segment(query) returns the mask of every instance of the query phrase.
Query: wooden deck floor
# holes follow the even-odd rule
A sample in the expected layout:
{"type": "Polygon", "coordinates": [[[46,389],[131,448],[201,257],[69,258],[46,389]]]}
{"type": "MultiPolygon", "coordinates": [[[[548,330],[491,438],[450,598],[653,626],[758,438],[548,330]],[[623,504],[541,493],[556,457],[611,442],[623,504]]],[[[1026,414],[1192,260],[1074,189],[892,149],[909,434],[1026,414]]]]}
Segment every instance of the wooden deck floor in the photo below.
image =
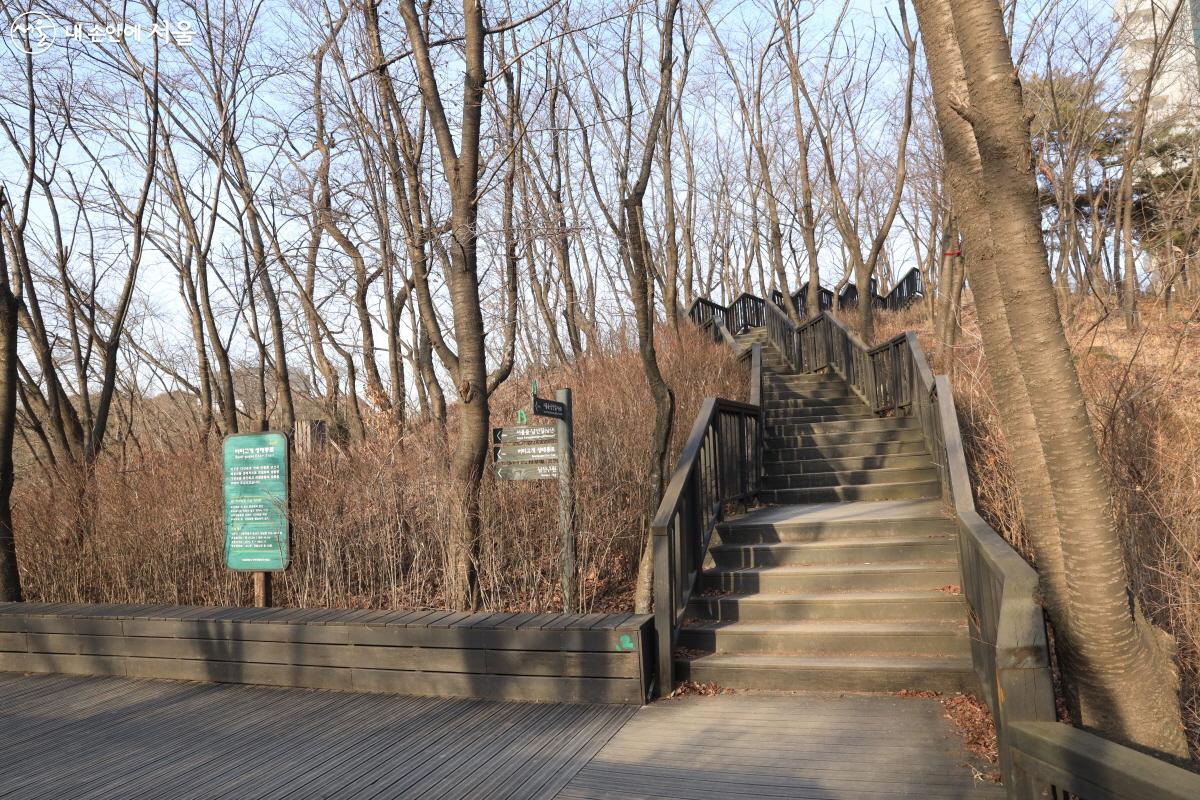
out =
{"type": "Polygon", "coordinates": [[[871,696],[737,695],[668,701],[638,710],[625,706],[545,705],[126,679],[0,674],[0,798],[161,798],[205,800],[212,798],[558,798],[679,798],[683,800],[771,798],[1002,798],[1002,790],[973,783],[965,754],[934,701],[871,696]]]}
{"type": "Polygon", "coordinates": [[[523,798],[551,798],[635,711],[635,707],[512,703],[145,680],[2,675],[0,689],[0,797],[84,800],[98,798],[196,800],[271,798],[523,798]]]}

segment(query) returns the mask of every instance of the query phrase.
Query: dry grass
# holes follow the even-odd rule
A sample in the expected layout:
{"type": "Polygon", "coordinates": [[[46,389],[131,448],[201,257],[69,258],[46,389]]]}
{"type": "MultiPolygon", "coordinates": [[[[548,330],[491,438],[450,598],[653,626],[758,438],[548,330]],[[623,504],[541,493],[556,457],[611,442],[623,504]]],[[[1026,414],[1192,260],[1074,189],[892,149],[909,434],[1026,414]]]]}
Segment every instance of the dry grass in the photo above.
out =
{"type": "MultiPolygon", "coordinates": [[[[1124,538],[1134,595],[1149,618],[1176,638],[1183,690],[1182,703],[1193,755],[1200,755],[1200,400],[1200,328],[1190,308],[1169,315],[1153,307],[1144,309],[1141,331],[1131,335],[1119,318],[1077,320],[1068,331],[1113,497],[1114,507],[1124,538]]],[[[1033,561],[1022,527],[1020,501],[1012,475],[1010,453],[1001,428],[1001,412],[992,395],[973,307],[965,308],[963,335],[953,353],[939,352],[923,306],[879,318],[877,342],[905,329],[916,330],[936,372],[950,372],[978,505],[982,515],[1025,556],[1033,561]]]]}
{"type": "MultiPolygon", "coordinates": [[[[250,580],[223,567],[221,463],[218,450],[197,445],[168,452],[150,449],[100,461],[92,489],[84,494],[76,478],[27,473],[19,480],[14,499],[19,558],[27,597],[40,601],[217,604],[249,603],[250,580]]],[[[333,448],[293,467],[293,567],[276,579],[276,603],[294,606],[409,608],[442,606],[447,518],[443,501],[448,447],[433,424],[415,425],[402,437],[386,429],[381,418],[373,437],[343,453],[333,448]]],[[[578,549],[584,607],[590,610],[630,609],[637,559],[647,527],[649,445],[653,421],[649,394],[635,350],[612,350],[539,375],[540,394],[551,396],[557,386],[573,387],[576,413],[578,549]]],[[[482,553],[479,567],[485,607],[492,610],[539,611],[560,609],[556,490],[550,482],[496,483],[488,474],[484,481],[482,553]]],[[[660,332],[659,359],[678,400],[672,462],[704,397],[715,394],[743,400],[747,375],[726,347],[711,344],[687,327],[679,336],[660,332]]],[[[518,407],[528,406],[528,376],[514,376],[492,399],[493,425],[512,424],[518,407]]]]}

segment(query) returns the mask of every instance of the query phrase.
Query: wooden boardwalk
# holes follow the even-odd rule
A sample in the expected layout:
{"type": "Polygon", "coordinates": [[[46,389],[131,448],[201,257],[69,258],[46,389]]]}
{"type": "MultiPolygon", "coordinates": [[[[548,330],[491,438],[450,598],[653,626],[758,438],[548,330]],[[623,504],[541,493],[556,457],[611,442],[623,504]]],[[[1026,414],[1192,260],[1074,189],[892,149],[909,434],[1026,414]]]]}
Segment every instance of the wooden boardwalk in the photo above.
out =
{"type": "Polygon", "coordinates": [[[597,799],[626,798],[701,800],[708,798],[1002,798],[1000,788],[975,783],[960,743],[934,701],[881,696],[779,695],[744,694],[665,701],[639,710],[626,706],[516,703],[113,678],[0,674],[0,798],[134,799],[293,798],[597,799]]]}

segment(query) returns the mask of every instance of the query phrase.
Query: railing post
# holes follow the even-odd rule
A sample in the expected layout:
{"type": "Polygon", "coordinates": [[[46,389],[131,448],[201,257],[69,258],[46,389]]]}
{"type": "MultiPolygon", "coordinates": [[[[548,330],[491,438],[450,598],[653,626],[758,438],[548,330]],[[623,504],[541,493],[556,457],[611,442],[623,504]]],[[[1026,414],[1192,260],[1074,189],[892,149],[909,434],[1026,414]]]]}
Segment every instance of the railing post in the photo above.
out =
{"type": "Polygon", "coordinates": [[[656,631],[658,676],[657,695],[662,698],[673,690],[673,647],[674,609],[672,558],[672,538],[670,528],[665,531],[653,530],[654,540],[654,612],[656,631]]]}
{"type": "Polygon", "coordinates": [[[868,353],[866,356],[866,370],[869,374],[865,377],[869,379],[870,390],[868,394],[872,412],[877,414],[880,410],[879,393],[879,385],[877,379],[877,374],[875,368],[875,359],[868,353]]]}
{"type": "Polygon", "coordinates": [[[889,349],[889,355],[892,361],[891,368],[893,389],[892,387],[892,405],[896,416],[899,416],[901,404],[901,400],[900,389],[901,385],[900,374],[900,364],[899,341],[896,341],[889,349]]]}

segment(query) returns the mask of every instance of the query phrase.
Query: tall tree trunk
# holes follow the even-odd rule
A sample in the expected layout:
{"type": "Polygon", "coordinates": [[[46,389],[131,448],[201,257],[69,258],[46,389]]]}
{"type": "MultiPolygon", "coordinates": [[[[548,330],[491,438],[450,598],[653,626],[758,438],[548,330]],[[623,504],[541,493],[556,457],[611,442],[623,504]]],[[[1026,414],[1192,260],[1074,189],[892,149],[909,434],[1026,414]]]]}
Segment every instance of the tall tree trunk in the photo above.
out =
{"type": "Polygon", "coordinates": [[[489,412],[484,329],[480,305],[476,238],[482,97],[487,78],[484,61],[485,28],[480,0],[463,0],[465,73],[458,147],[444,108],[424,26],[413,0],[401,0],[398,6],[411,42],[420,91],[426,106],[451,193],[451,235],[448,282],[458,353],[451,356],[446,348],[439,347],[448,370],[454,376],[460,402],[459,431],[450,462],[450,524],[448,550],[447,600],[455,608],[476,609],[480,603],[477,571],[480,543],[479,495],[489,438],[489,412]]]}
{"type": "MultiPolygon", "coordinates": [[[[14,434],[16,425],[18,338],[18,299],[12,291],[3,240],[0,236],[0,601],[15,602],[23,599],[17,560],[12,519],[11,496],[14,479],[13,446],[14,434]]],[[[0,211],[5,201],[4,195],[0,191],[0,211]]]]}
{"type": "MultiPolygon", "coordinates": [[[[650,484],[652,491],[651,517],[661,499],[668,466],[666,462],[673,421],[675,397],[659,369],[654,342],[654,315],[653,284],[648,278],[649,244],[645,234],[642,201],[647,188],[661,126],[666,122],[666,111],[670,104],[674,23],[679,0],[668,0],[661,33],[659,88],[658,98],[652,117],[638,176],[623,201],[625,224],[625,247],[627,251],[631,292],[636,316],[640,356],[644,372],[655,406],[655,424],[653,433],[650,484]]],[[[635,608],[640,614],[650,611],[652,596],[653,538],[647,532],[635,588],[635,608]]]]}
{"type": "Polygon", "coordinates": [[[1129,600],[1128,579],[1119,535],[1082,391],[1058,312],[1042,233],[1038,191],[1032,165],[1030,131],[1000,7],[994,0],[949,0],[969,94],[969,105],[959,105],[957,110],[971,122],[987,192],[984,198],[994,241],[1005,243],[1006,281],[1002,287],[1013,347],[1025,378],[1048,472],[1059,524],[1069,600],[1071,657],[1084,722],[1121,741],[1179,756],[1187,755],[1178,697],[1179,682],[1170,654],[1158,634],[1129,600]]]}
{"type": "Polygon", "coordinates": [[[942,260],[941,277],[938,284],[941,308],[936,320],[939,344],[948,355],[948,363],[952,370],[954,362],[952,355],[960,328],[960,314],[961,296],[965,276],[957,220],[954,215],[950,215],[941,241],[942,249],[942,260]]]}
{"type": "Polygon", "coordinates": [[[663,277],[663,303],[668,322],[677,330],[679,322],[678,281],[680,264],[677,231],[677,224],[672,166],[672,141],[673,127],[670,121],[673,117],[668,105],[667,122],[661,126],[661,145],[659,157],[663,188],[664,219],[663,242],[663,250],[665,265],[663,277]]]}

